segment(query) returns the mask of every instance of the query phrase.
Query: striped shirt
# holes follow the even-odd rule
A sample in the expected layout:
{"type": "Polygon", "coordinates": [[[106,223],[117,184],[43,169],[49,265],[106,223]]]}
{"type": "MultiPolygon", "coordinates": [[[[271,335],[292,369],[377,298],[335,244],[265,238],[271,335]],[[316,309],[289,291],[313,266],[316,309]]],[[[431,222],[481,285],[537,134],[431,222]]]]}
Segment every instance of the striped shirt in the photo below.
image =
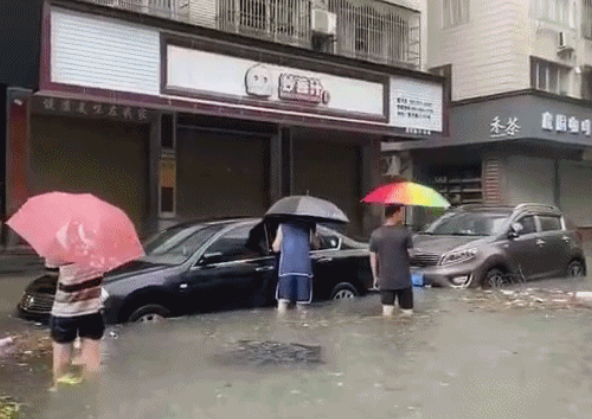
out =
{"type": "Polygon", "coordinates": [[[97,313],[103,308],[101,294],[103,279],[103,273],[92,268],[81,267],[80,265],[72,264],[60,267],[57,288],[51,314],[57,317],[72,317],[97,313]]]}

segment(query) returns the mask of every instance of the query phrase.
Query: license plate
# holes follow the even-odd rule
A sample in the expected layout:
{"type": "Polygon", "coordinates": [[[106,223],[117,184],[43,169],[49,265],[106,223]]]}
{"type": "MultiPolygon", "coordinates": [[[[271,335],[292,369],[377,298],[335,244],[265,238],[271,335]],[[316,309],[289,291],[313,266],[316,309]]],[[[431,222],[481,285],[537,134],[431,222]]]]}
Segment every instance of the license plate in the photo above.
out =
{"type": "Polygon", "coordinates": [[[419,287],[423,287],[424,285],[424,275],[420,273],[413,273],[412,276],[412,282],[413,286],[419,287]]]}

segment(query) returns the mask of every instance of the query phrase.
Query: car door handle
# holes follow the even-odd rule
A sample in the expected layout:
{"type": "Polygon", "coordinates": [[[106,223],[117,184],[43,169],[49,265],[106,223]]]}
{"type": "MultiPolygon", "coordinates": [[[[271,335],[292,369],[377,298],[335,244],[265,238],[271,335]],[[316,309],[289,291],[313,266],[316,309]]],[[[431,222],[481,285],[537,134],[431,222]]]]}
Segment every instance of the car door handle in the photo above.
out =
{"type": "Polygon", "coordinates": [[[257,273],[258,272],[262,272],[275,270],[273,266],[266,266],[264,267],[259,267],[255,269],[257,273]]]}
{"type": "Polygon", "coordinates": [[[546,244],[546,242],[540,239],[539,238],[536,242],[537,245],[541,246],[545,244],[546,244]]]}
{"type": "Polygon", "coordinates": [[[566,236],[564,236],[563,239],[566,243],[569,243],[570,242],[570,238],[566,236]]]}
{"type": "Polygon", "coordinates": [[[322,257],[317,260],[317,262],[330,262],[334,259],[330,257],[322,257]]]}

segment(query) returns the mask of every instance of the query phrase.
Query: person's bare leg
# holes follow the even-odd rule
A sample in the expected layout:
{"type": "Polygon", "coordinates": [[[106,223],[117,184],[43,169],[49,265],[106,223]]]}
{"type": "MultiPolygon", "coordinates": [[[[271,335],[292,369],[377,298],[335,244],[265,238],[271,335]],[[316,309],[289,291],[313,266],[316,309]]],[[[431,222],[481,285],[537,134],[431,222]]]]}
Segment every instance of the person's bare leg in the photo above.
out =
{"type": "Polygon", "coordinates": [[[88,380],[91,379],[95,379],[100,369],[101,362],[100,355],[100,340],[86,339],[86,338],[82,340],[81,354],[84,365],[83,373],[83,377],[88,380]]]}
{"type": "Polygon", "coordinates": [[[408,317],[412,317],[413,313],[413,309],[401,309],[401,312],[402,316],[408,317]]]}
{"type": "Polygon", "coordinates": [[[53,385],[52,389],[57,389],[57,385],[58,379],[65,375],[70,365],[73,349],[73,343],[61,344],[54,341],[53,344],[53,385]]]}
{"type": "Polygon", "coordinates": [[[383,305],[383,317],[388,318],[393,317],[394,313],[394,305],[383,305]]]}
{"type": "Polygon", "coordinates": [[[307,311],[307,304],[296,304],[297,312],[303,314],[305,314],[307,311]]]}
{"type": "Polygon", "coordinates": [[[278,303],[278,316],[282,316],[287,312],[289,304],[289,302],[285,300],[279,300],[278,303]]]}

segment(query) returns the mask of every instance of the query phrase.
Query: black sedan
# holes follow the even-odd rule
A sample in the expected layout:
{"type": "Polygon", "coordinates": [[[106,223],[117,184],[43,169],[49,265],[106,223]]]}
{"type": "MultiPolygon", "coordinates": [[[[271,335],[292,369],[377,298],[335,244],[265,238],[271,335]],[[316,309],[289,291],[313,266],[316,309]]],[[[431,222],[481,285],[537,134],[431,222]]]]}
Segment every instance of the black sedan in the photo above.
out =
{"type": "MultiPolygon", "coordinates": [[[[152,321],[165,317],[237,307],[265,306],[274,304],[277,279],[277,256],[270,252],[271,229],[258,219],[234,219],[230,220],[179,224],[160,233],[145,243],[146,256],[112,271],[105,276],[103,296],[105,300],[105,320],[110,324],[123,322],[152,321]]],[[[365,294],[373,283],[366,244],[355,241],[329,228],[318,226],[318,239],[312,254],[314,274],[313,294],[316,300],[346,299],[365,294]]],[[[56,287],[56,278],[46,274],[29,285],[17,307],[21,317],[43,321],[48,319],[56,287]]]]}

